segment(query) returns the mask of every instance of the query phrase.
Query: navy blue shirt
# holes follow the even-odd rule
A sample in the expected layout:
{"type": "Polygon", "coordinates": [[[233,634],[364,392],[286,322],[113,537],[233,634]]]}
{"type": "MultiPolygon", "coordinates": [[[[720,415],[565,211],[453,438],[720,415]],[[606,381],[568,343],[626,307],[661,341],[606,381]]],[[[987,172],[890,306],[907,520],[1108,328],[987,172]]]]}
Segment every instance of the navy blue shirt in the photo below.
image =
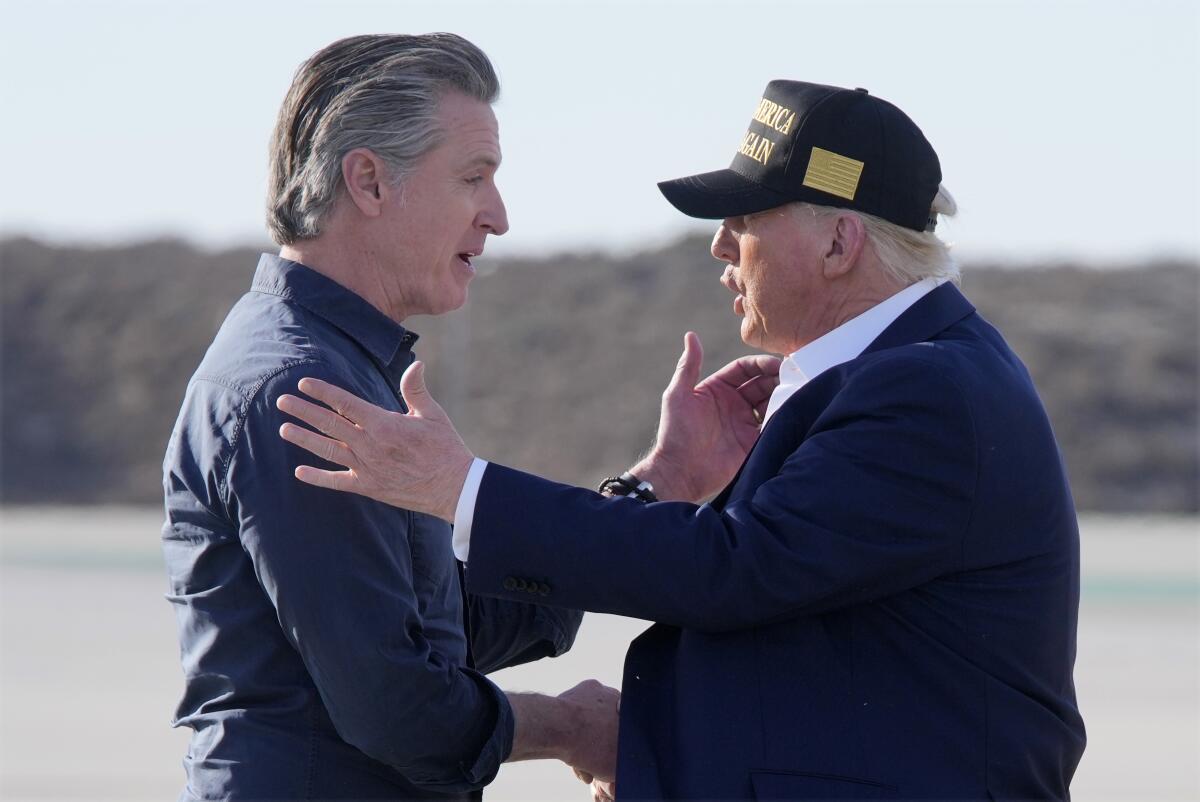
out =
{"type": "Polygon", "coordinates": [[[278,437],[285,418],[274,402],[306,376],[325,379],[390,410],[404,410],[397,386],[417,338],[358,296],[308,267],[263,254],[251,290],[231,310],[190,383],[164,459],[165,509],[163,544],[171,601],[177,614],[185,688],[173,724],[195,730],[184,764],[188,783],[180,799],[394,799],[475,797],[511,751],[514,717],[505,695],[480,673],[566,651],[574,639],[582,614],[524,603],[468,597],[452,550],[450,525],[433,517],[300,483],[292,471],[314,458],[278,437]]]}

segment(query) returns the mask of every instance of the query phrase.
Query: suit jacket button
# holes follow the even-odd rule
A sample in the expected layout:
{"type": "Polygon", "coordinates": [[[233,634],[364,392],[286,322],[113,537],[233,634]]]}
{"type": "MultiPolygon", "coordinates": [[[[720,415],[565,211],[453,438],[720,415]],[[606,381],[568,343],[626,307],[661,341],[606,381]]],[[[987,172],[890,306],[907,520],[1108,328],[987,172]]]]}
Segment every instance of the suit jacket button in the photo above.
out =
{"type": "Polygon", "coordinates": [[[517,586],[517,582],[515,578],[511,576],[504,578],[502,585],[505,591],[511,591],[515,590],[517,586]]]}
{"type": "Polygon", "coordinates": [[[516,590],[521,591],[526,591],[528,587],[528,581],[524,578],[518,578],[516,581],[516,590]]]}
{"type": "Polygon", "coordinates": [[[537,588],[537,592],[542,596],[546,596],[550,593],[551,589],[549,585],[544,583],[540,583],[537,588]]]}

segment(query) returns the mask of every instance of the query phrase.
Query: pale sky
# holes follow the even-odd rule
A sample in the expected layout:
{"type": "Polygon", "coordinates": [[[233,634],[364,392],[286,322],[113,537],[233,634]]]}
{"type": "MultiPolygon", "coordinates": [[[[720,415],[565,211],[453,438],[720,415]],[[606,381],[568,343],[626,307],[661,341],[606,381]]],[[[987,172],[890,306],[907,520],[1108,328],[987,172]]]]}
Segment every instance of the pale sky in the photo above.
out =
{"type": "Polygon", "coordinates": [[[1030,264],[1075,257],[1105,264],[1200,253],[1200,133],[1197,129],[1200,16],[1195,2],[767,2],[759,0],[712,2],[355,2],[3,0],[0,24],[0,151],[3,155],[0,234],[30,234],[58,242],[115,242],[161,235],[181,236],[209,247],[266,243],[263,215],[267,143],[276,111],[298,63],[332,40],[358,33],[450,31],[466,36],[487,51],[502,79],[499,121],[505,161],[498,177],[512,227],[488,252],[503,255],[593,250],[628,251],[665,242],[688,230],[711,230],[711,224],[679,216],[658,194],[655,181],[728,166],[764,85],[776,77],[865,88],[903,108],[919,124],[940,155],[945,183],[960,203],[960,216],[942,229],[964,259],[995,258],[1030,264]]]}

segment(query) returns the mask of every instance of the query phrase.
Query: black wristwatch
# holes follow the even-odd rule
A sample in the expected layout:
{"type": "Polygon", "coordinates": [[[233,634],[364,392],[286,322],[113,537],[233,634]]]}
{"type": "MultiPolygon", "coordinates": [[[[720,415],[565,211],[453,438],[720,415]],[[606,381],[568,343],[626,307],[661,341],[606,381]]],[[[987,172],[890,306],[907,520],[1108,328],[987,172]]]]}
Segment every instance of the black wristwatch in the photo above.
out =
{"type": "Polygon", "coordinates": [[[659,500],[653,491],[653,487],[650,482],[641,480],[628,471],[617,477],[610,477],[603,480],[598,487],[598,492],[606,495],[631,497],[644,502],[654,502],[659,500]]]}

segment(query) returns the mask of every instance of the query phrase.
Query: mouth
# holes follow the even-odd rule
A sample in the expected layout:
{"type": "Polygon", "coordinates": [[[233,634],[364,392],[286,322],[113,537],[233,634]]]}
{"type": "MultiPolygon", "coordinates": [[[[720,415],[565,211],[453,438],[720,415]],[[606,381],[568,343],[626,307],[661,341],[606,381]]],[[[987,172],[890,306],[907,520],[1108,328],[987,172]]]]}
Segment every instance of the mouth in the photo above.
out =
{"type": "Polygon", "coordinates": [[[472,259],[478,256],[482,253],[482,250],[478,251],[466,251],[458,253],[457,257],[467,269],[473,269],[472,259]]]}
{"type": "Polygon", "coordinates": [[[745,291],[733,277],[732,267],[728,267],[722,277],[721,282],[726,288],[736,296],[733,302],[733,307],[736,314],[740,315],[744,314],[745,291]]]}

